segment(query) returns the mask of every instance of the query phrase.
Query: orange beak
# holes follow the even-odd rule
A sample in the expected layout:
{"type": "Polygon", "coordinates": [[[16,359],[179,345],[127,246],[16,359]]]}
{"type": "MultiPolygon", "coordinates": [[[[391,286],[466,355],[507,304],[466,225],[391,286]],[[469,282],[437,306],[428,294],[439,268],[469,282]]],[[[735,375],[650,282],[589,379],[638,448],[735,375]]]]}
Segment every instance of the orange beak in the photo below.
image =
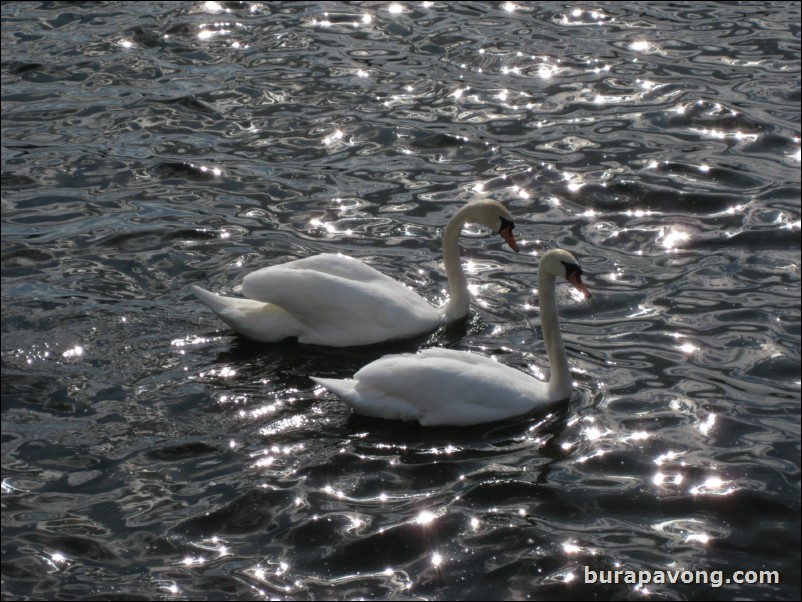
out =
{"type": "Polygon", "coordinates": [[[506,226],[499,231],[499,233],[504,239],[513,251],[518,252],[519,248],[517,242],[514,237],[513,232],[513,226],[506,226]]]}
{"type": "Polygon", "coordinates": [[[581,276],[577,273],[573,273],[568,276],[569,282],[587,299],[591,298],[591,294],[588,288],[584,284],[581,279],[581,276]]]}

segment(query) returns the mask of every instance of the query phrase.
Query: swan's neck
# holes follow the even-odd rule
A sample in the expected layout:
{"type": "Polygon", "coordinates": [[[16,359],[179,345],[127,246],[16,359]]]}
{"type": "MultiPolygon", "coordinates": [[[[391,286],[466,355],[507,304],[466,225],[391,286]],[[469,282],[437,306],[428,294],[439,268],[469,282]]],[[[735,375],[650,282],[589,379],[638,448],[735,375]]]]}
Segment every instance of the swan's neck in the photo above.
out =
{"type": "Polygon", "coordinates": [[[551,370],[551,375],[548,383],[550,396],[553,401],[569,398],[571,390],[571,377],[566,353],[560,330],[555,290],[555,276],[544,274],[541,270],[538,277],[538,287],[540,314],[543,332],[543,337],[551,370]]]}
{"type": "Polygon", "coordinates": [[[467,221],[466,206],[462,206],[452,217],[447,224],[443,236],[443,254],[444,264],[449,286],[449,300],[444,310],[447,323],[463,318],[468,314],[470,306],[470,296],[467,281],[462,267],[459,249],[459,238],[463,227],[467,221]]]}

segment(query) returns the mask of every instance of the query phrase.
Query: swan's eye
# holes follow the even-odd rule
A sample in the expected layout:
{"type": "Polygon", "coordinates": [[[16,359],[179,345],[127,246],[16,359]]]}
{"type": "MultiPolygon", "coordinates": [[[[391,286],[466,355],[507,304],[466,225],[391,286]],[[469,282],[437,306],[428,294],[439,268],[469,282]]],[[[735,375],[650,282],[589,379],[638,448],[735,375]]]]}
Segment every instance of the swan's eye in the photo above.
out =
{"type": "Polygon", "coordinates": [[[513,230],[515,226],[514,222],[511,221],[504,218],[505,217],[500,217],[500,221],[501,225],[499,232],[508,228],[511,232],[513,230]]]}

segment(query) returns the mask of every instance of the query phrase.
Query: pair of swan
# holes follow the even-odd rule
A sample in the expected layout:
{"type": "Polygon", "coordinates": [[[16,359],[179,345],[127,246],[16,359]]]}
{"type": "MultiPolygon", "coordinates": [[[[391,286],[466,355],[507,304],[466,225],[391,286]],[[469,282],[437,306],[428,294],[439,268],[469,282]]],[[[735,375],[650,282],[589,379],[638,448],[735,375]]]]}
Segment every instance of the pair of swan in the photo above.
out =
{"type": "MultiPolygon", "coordinates": [[[[443,233],[443,252],[450,292],[449,302],[439,310],[403,285],[355,259],[342,255],[324,254],[258,270],[246,276],[238,290],[246,299],[219,296],[194,285],[193,292],[226,323],[242,334],[259,341],[272,342],[295,336],[299,342],[339,347],[366,344],[419,335],[464,317],[469,311],[469,293],[459,257],[458,236],[466,222],[478,222],[499,232],[515,252],[518,248],[512,233],[514,225],[509,212],[499,203],[488,199],[468,203],[454,214],[443,233]]],[[[388,355],[360,369],[352,380],[311,377],[315,382],[337,394],[358,413],[389,419],[416,420],[424,426],[464,426],[500,420],[524,414],[542,405],[569,398],[571,389],[570,371],[559,327],[555,291],[555,277],[563,276],[586,297],[591,296],[581,279],[582,271],[573,255],[557,248],[543,255],[537,274],[543,335],[553,374],[547,383],[483,356],[472,353],[436,348],[413,354],[388,355]]]]}

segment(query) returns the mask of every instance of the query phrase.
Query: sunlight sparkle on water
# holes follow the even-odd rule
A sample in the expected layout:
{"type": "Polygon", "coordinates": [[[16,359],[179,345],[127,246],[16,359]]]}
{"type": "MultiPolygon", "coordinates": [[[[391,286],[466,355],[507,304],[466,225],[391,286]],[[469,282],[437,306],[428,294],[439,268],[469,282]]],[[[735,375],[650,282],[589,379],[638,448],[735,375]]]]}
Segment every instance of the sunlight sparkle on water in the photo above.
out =
{"type": "Polygon", "coordinates": [[[436,519],[436,515],[434,513],[427,511],[421,511],[418,515],[415,521],[417,524],[426,525],[432,523],[436,519]]]}
{"type": "Polygon", "coordinates": [[[655,458],[654,462],[659,466],[666,462],[671,462],[673,461],[682,455],[680,452],[669,451],[660,455],[655,458]]]}
{"type": "Polygon", "coordinates": [[[323,143],[327,146],[331,146],[333,143],[342,139],[344,135],[341,130],[337,129],[331,134],[323,139],[323,143]]]}
{"type": "Polygon", "coordinates": [[[531,196],[529,192],[525,189],[516,185],[512,187],[512,191],[516,194],[517,197],[527,201],[531,196]]]}
{"type": "Polygon", "coordinates": [[[679,486],[684,479],[682,475],[678,473],[672,474],[666,474],[660,471],[656,471],[652,478],[652,481],[655,486],[661,486],[670,485],[679,486]]]}
{"type": "Polygon", "coordinates": [[[686,537],[686,541],[690,542],[697,541],[703,544],[706,544],[712,539],[709,534],[705,533],[689,533],[686,537]]]}
{"type": "Polygon", "coordinates": [[[705,522],[694,519],[675,519],[654,524],[653,527],[656,531],[682,537],[684,542],[698,542],[702,544],[707,544],[713,539],[710,534],[704,531],[705,522]]]}
{"type": "Polygon", "coordinates": [[[201,565],[206,562],[205,558],[203,557],[194,558],[190,556],[186,556],[181,562],[186,566],[201,565]]]}
{"type": "Polygon", "coordinates": [[[352,516],[351,518],[350,516],[351,522],[351,523],[349,527],[349,530],[356,530],[365,525],[365,522],[360,518],[356,516],[352,516]]]}
{"type": "Polygon", "coordinates": [[[541,65],[538,70],[538,76],[542,79],[548,80],[552,78],[554,74],[557,70],[557,68],[547,65],[541,65]]]}
{"type": "Polygon", "coordinates": [[[709,477],[700,485],[692,487],[689,492],[693,495],[717,495],[721,496],[728,495],[735,491],[735,487],[729,485],[729,483],[715,475],[709,477]]]}
{"type": "MultiPolygon", "coordinates": [[[[278,410],[284,405],[282,401],[277,401],[269,404],[263,404],[255,408],[248,411],[246,415],[249,419],[256,420],[262,419],[266,416],[274,414],[278,410]]],[[[241,400],[244,404],[245,399],[241,400]]]]}
{"type": "Polygon", "coordinates": [[[271,456],[267,456],[261,458],[252,465],[257,468],[262,468],[270,466],[274,463],[276,459],[271,456]]]}
{"type": "Polygon", "coordinates": [[[710,413],[706,418],[697,425],[698,430],[704,435],[708,435],[712,430],[716,422],[717,417],[715,413],[710,413]]]}
{"type": "Polygon", "coordinates": [[[63,352],[62,355],[65,358],[70,358],[79,357],[84,354],[84,349],[81,345],[76,345],[76,346],[63,352]]]}
{"type": "Polygon", "coordinates": [[[199,345],[207,343],[211,341],[211,338],[197,336],[193,335],[194,336],[188,336],[184,338],[178,339],[173,339],[171,342],[171,346],[178,347],[182,347],[194,345],[199,345]]]}
{"type": "Polygon", "coordinates": [[[746,133],[738,130],[733,131],[711,128],[704,128],[700,130],[692,130],[699,133],[702,137],[716,139],[716,140],[733,139],[739,141],[756,142],[761,135],[754,133],[746,133]]]}
{"type": "Polygon", "coordinates": [[[60,565],[67,563],[68,559],[63,553],[57,551],[49,555],[44,557],[45,561],[53,567],[56,568],[61,568],[60,565]]]}
{"type": "Polygon", "coordinates": [[[586,183],[582,175],[568,172],[563,172],[562,175],[563,180],[567,182],[567,187],[570,192],[576,192],[580,190],[586,183]]]}
{"type": "Polygon", "coordinates": [[[204,10],[208,13],[214,13],[231,12],[231,10],[223,7],[223,5],[218,2],[204,2],[202,6],[204,10]]]}
{"type": "Polygon", "coordinates": [[[670,251],[676,251],[676,249],[681,243],[690,239],[690,235],[688,233],[678,229],[666,228],[660,238],[662,247],[670,251]]]}
{"type": "MultiPolygon", "coordinates": [[[[222,378],[227,378],[235,376],[237,372],[232,368],[228,367],[224,367],[219,369],[212,369],[207,372],[201,372],[198,374],[198,378],[202,378],[218,376],[222,378]]],[[[219,399],[222,402],[226,402],[233,401],[233,398],[229,398],[228,394],[222,394],[219,399]]]]}
{"type": "Polygon", "coordinates": [[[221,176],[223,173],[222,169],[218,167],[201,165],[190,164],[191,167],[197,169],[203,173],[210,173],[217,177],[221,176]]]}
{"type": "Polygon", "coordinates": [[[344,492],[340,490],[336,490],[331,487],[330,485],[326,485],[323,489],[324,492],[330,495],[332,495],[339,498],[344,498],[345,496],[344,492]]]}
{"type": "Polygon", "coordinates": [[[603,430],[596,426],[592,426],[587,428],[583,429],[583,434],[588,440],[593,441],[601,438],[605,433],[603,430]]]}
{"type": "Polygon", "coordinates": [[[223,35],[231,32],[225,29],[221,29],[215,30],[206,28],[206,26],[201,26],[200,30],[198,33],[198,39],[203,40],[207,40],[212,38],[216,36],[223,35]]]}
{"type": "Polygon", "coordinates": [[[219,2],[213,1],[207,1],[202,4],[202,8],[207,12],[214,13],[224,12],[222,11],[226,10],[219,2]]]}

